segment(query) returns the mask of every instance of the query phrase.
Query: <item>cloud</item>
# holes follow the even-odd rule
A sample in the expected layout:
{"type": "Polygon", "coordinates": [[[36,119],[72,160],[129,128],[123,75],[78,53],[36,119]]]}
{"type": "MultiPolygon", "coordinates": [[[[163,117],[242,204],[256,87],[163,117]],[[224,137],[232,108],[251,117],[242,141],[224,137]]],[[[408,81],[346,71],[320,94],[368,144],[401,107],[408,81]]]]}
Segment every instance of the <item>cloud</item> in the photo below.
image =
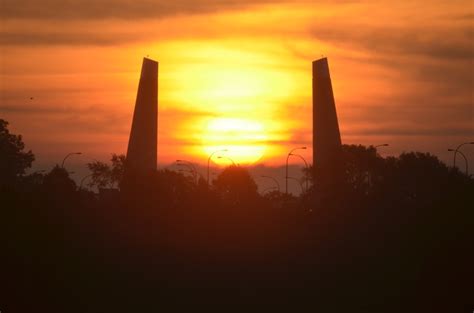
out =
{"type": "Polygon", "coordinates": [[[196,32],[185,23],[181,25],[163,25],[158,23],[164,19],[195,15],[237,10],[244,10],[260,5],[284,2],[286,0],[175,0],[171,1],[163,0],[75,0],[71,1],[59,0],[4,0],[1,5],[0,16],[4,28],[0,32],[0,44],[13,46],[36,45],[113,45],[153,39],[157,40],[175,36],[177,29],[181,37],[196,37],[196,32]]]}
{"type": "Polygon", "coordinates": [[[1,115],[13,118],[17,121],[27,118],[29,128],[34,128],[37,132],[44,133],[50,132],[55,133],[59,128],[66,133],[78,133],[82,134],[86,133],[93,134],[126,134],[129,130],[129,123],[130,117],[124,113],[119,111],[115,111],[105,108],[101,105],[90,105],[82,107],[72,106],[60,106],[56,104],[43,104],[39,106],[35,104],[25,104],[19,105],[10,104],[6,105],[0,105],[0,111],[1,115]]]}
{"type": "Polygon", "coordinates": [[[401,125],[394,125],[391,127],[370,127],[358,129],[351,129],[349,136],[394,136],[398,137],[413,136],[426,136],[430,137],[451,136],[474,136],[474,127],[445,126],[441,127],[422,127],[414,125],[407,126],[406,128],[401,125]]]}
{"type": "Polygon", "coordinates": [[[312,31],[314,38],[331,43],[338,46],[357,48],[370,52],[378,54],[383,54],[391,56],[414,57],[418,56],[436,59],[448,59],[452,60],[461,59],[472,59],[474,56],[474,49],[472,43],[474,40],[474,32],[471,25],[465,25],[446,28],[434,27],[430,25],[420,26],[391,26],[387,27],[379,26],[368,26],[356,24],[340,24],[334,27],[319,25],[312,31]]]}
{"type": "MultiPolygon", "coordinates": [[[[376,20],[372,12],[368,12],[366,17],[350,16],[345,19],[339,18],[329,24],[326,20],[313,22],[310,28],[310,34],[313,39],[328,44],[340,67],[349,67],[353,75],[360,75],[362,89],[354,91],[351,97],[345,97],[337,105],[343,136],[366,136],[423,137],[472,136],[474,132],[472,125],[473,121],[473,107],[472,88],[474,81],[472,70],[474,59],[474,34],[471,15],[466,15],[460,6],[450,6],[457,9],[457,13],[439,14],[441,5],[438,4],[437,13],[423,12],[414,20],[403,11],[392,8],[396,13],[388,18],[381,12],[376,20]],[[372,83],[367,83],[370,76],[372,83]]],[[[357,85],[358,81],[342,83],[344,87],[357,85]]],[[[422,10],[426,7],[418,3],[415,9],[422,10]]],[[[349,70],[341,70],[342,74],[349,70]]]]}
{"type": "Polygon", "coordinates": [[[102,46],[122,44],[141,40],[140,36],[132,34],[116,33],[109,33],[101,31],[93,32],[78,32],[74,31],[56,32],[38,32],[11,31],[0,33],[0,45],[26,46],[43,45],[98,45],[102,46]]]}
{"type": "Polygon", "coordinates": [[[203,13],[225,10],[239,9],[258,4],[277,3],[283,1],[275,0],[175,0],[171,1],[167,0],[83,0],[79,1],[51,0],[3,0],[0,14],[0,18],[5,19],[32,19],[65,20],[77,19],[84,20],[113,18],[130,20],[148,18],[159,18],[172,15],[203,13]]]}

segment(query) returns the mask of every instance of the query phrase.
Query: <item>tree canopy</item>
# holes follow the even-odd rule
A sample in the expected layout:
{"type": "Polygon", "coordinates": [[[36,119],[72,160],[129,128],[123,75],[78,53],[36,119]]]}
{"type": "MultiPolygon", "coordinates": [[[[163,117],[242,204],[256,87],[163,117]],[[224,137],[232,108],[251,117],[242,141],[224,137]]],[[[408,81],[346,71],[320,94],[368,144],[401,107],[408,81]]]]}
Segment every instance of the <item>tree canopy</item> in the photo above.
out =
{"type": "Polygon", "coordinates": [[[31,150],[25,152],[25,145],[22,136],[10,133],[8,126],[8,122],[0,118],[0,184],[4,185],[10,182],[16,181],[19,176],[24,175],[26,169],[30,168],[35,158],[31,150]]]}
{"type": "Polygon", "coordinates": [[[123,177],[126,157],[122,154],[123,155],[112,154],[111,161],[111,165],[100,161],[96,161],[87,164],[87,166],[91,172],[91,183],[88,185],[92,187],[103,188],[111,188],[119,185],[123,177]]]}

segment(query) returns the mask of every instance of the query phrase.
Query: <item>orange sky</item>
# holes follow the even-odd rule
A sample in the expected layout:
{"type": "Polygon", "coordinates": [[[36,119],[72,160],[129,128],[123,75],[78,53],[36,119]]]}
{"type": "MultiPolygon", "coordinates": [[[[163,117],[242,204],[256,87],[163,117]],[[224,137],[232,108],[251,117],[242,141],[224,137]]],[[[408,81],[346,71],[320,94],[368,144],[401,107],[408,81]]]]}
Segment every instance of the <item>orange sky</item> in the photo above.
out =
{"type": "MultiPolygon", "coordinates": [[[[388,155],[411,150],[428,151],[450,161],[449,147],[474,139],[473,97],[474,9],[472,1],[247,1],[188,0],[168,1],[90,0],[71,2],[56,0],[6,0],[1,12],[0,117],[9,121],[14,132],[23,134],[25,141],[41,164],[58,163],[67,152],[81,150],[86,158],[106,160],[111,153],[125,153],[127,145],[142,57],[148,55],[159,62],[159,163],[166,164],[178,158],[204,163],[209,152],[223,146],[230,147],[229,156],[239,163],[253,162],[269,165],[283,165],[288,150],[296,146],[311,146],[311,61],[325,54],[329,59],[343,143],[366,144],[390,143],[381,153],[388,155]]],[[[474,149],[466,147],[465,152],[473,159],[474,149]]],[[[311,148],[302,154],[310,161],[311,148]]]]}

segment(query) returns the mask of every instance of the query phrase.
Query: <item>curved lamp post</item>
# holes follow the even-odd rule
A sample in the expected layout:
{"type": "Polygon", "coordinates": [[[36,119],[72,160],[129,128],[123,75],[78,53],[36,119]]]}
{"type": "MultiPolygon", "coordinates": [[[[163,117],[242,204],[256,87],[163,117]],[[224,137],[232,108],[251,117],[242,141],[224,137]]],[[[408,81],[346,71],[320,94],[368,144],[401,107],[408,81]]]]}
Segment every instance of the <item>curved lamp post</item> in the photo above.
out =
{"type": "Polygon", "coordinates": [[[374,146],[375,150],[376,149],[379,147],[386,147],[390,145],[386,143],[384,144],[382,144],[374,146]]]}
{"type": "Polygon", "coordinates": [[[207,163],[207,183],[209,187],[210,179],[210,162],[214,154],[218,153],[219,152],[226,152],[229,150],[225,149],[221,149],[213,152],[209,155],[207,163]]]}
{"type": "Polygon", "coordinates": [[[79,155],[83,154],[80,152],[72,152],[74,153],[70,153],[65,156],[62,162],[61,167],[62,168],[64,168],[64,164],[67,158],[73,155],[79,155]]]}
{"type": "Polygon", "coordinates": [[[285,193],[288,194],[288,165],[289,157],[294,154],[292,153],[297,150],[305,150],[308,148],[306,147],[299,147],[291,150],[288,154],[286,160],[286,167],[285,184],[285,193]]]}
{"type": "Polygon", "coordinates": [[[236,164],[233,160],[232,158],[224,156],[219,156],[216,158],[221,159],[226,159],[231,161],[233,166],[236,166],[236,164]]]}
{"type": "Polygon", "coordinates": [[[465,162],[465,171],[466,175],[470,175],[468,173],[468,160],[464,153],[460,152],[462,151],[457,151],[453,149],[448,149],[448,151],[453,152],[458,153],[464,158],[465,162]]]}
{"type": "MultiPolygon", "coordinates": [[[[308,168],[308,164],[304,157],[298,154],[291,154],[291,155],[299,157],[305,164],[305,167],[308,172],[309,166],[308,168]]],[[[308,181],[307,177],[305,177],[306,185],[306,190],[308,190],[308,181]]]]}
{"type": "Polygon", "coordinates": [[[279,192],[281,192],[280,185],[278,181],[273,177],[264,175],[260,176],[263,178],[267,178],[273,180],[275,183],[279,192]]]}
{"type": "MultiPolygon", "coordinates": [[[[465,142],[467,143],[463,143],[458,146],[454,151],[453,163],[453,167],[456,167],[456,158],[457,154],[462,146],[470,144],[474,144],[474,142],[465,142]]],[[[467,166],[467,163],[466,164],[467,166]]]]}
{"type": "Polygon", "coordinates": [[[195,165],[191,162],[184,160],[178,160],[180,159],[176,160],[177,165],[182,166],[184,166],[190,169],[191,174],[192,174],[196,184],[197,184],[198,180],[198,174],[195,165]]]}

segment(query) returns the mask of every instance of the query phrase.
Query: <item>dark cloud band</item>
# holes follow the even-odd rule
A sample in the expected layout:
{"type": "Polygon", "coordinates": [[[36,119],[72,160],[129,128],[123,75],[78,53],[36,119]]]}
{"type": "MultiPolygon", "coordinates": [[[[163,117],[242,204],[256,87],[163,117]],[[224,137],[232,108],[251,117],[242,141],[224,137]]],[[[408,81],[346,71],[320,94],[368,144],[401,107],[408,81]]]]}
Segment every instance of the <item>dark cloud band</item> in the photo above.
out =
{"type": "Polygon", "coordinates": [[[251,5],[268,3],[283,2],[280,0],[175,0],[171,1],[167,0],[143,0],[139,1],[129,0],[45,0],[41,1],[35,0],[3,0],[0,12],[0,18],[17,19],[41,19],[62,20],[79,19],[81,20],[111,18],[126,19],[157,18],[170,15],[200,13],[243,8],[251,5]]]}

